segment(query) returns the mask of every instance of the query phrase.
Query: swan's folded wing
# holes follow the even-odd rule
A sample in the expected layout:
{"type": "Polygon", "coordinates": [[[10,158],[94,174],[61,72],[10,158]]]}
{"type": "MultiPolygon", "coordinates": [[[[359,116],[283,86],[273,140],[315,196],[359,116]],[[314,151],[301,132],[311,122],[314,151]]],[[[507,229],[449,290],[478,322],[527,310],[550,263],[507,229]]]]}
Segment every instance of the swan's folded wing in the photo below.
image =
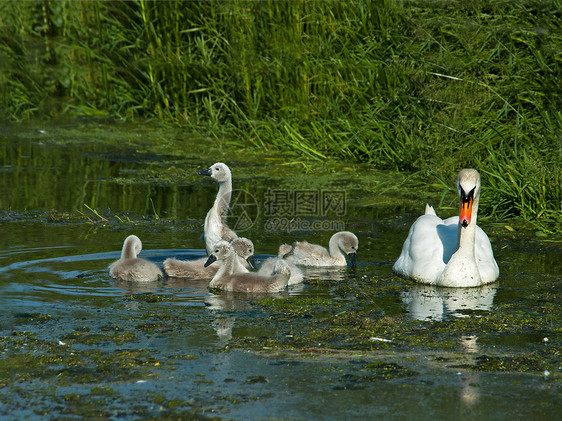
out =
{"type": "Polygon", "coordinates": [[[401,254],[393,266],[393,270],[398,274],[415,280],[421,282],[430,284],[434,283],[439,275],[443,270],[445,266],[444,257],[444,247],[443,242],[450,242],[450,236],[447,227],[440,218],[435,215],[429,214],[424,214],[417,219],[411,227],[407,238],[404,243],[401,254]]]}
{"type": "Polygon", "coordinates": [[[436,215],[434,208],[428,204],[426,204],[425,212],[426,216],[428,214],[432,215],[436,215]]]}
{"type": "Polygon", "coordinates": [[[493,253],[492,247],[488,237],[484,231],[478,226],[476,227],[475,242],[475,255],[479,272],[483,283],[490,283],[495,281],[499,276],[499,269],[493,253]]]}

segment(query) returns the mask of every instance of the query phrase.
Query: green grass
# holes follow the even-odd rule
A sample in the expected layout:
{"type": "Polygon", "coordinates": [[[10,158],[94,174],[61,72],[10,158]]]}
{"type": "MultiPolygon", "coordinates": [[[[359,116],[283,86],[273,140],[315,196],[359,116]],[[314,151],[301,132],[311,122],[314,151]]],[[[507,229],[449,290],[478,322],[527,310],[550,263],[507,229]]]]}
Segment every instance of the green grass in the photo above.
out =
{"type": "Polygon", "coordinates": [[[547,230],[560,230],[560,175],[562,119],[561,80],[562,46],[562,2],[530,0],[516,2],[498,1],[255,1],[155,2],[142,0],[137,2],[0,1],[0,104],[3,119],[19,121],[58,116],[107,116],[120,119],[151,118],[180,124],[192,133],[255,148],[283,150],[315,160],[337,159],[368,163],[377,168],[420,173],[431,180],[452,180],[459,169],[473,166],[481,171],[490,194],[482,206],[495,218],[521,216],[547,230]]]}

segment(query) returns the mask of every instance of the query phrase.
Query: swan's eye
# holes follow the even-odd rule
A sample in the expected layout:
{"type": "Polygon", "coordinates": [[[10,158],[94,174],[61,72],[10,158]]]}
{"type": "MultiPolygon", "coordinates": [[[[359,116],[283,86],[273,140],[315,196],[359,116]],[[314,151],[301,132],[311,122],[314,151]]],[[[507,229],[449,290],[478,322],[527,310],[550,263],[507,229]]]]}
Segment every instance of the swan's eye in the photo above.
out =
{"type": "Polygon", "coordinates": [[[215,171],[220,171],[220,169],[221,168],[217,167],[216,166],[215,171]]]}

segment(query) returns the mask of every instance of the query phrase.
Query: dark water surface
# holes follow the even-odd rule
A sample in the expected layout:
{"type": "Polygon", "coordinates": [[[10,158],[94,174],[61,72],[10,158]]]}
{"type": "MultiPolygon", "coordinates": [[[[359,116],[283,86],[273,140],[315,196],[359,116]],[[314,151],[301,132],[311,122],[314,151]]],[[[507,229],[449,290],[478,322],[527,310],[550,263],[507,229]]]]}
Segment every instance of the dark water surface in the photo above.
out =
{"type": "MultiPolygon", "coordinates": [[[[345,170],[321,177],[314,175],[280,179],[283,171],[262,161],[247,163],[217,153],[198,158],[196,142],[193,156],[168,156],[136,142],[46,142],[40,132],[23,137],[13,133],[0,138],[0,307],[0,417],[8,419],[82,418],[123,419],[214,417],[230,419],[426,419],[550,419],[560,414],[561,344],[560,303],[561,248],[559,238],[538,239],[524,230],[506,230],[502,224],[481,224],[490,235],[500,268],[500,282],[487,288],[462,290],[421,287],[393,276],[391,268],[417,212],[415,205],[396,203],[382,206],[366,205],[368,193],[351,183],[345,170]],[[307,282],[275,297],[274,303],[323,303],[296,320],[271,307],[260,297],[210,293],[205,283],[170,278],[153,284],[134,285],[112,281],[106,267],[119,256],[123,240],[134,233],[144,241],[141,256],[160,265],[167,256],[188,259],[205,256],[201,235],[203,219],[217,192],[216,183],[193,174],[217,160],[225,161],[233,168],[235,194],[230,223],[255,242],[258,262],[276,253],[279,244],[305,238],[325,245],[337,224],[357,233],[360,243],[357,271],[307,272],[307,282]],[[372,346],[342,337],[302,346],[284,346],[311,326],[357,311],[368,320],[393,319],[398,327],[407,324],[418,333],[435,331],[435,343],[418,343],[416,336],[388,331],[362,339],[372,346]],[[345,207],[327,203],[343,196],[345,207]],[[292,202],[282,196],[298,190],[292,202]],[[459,319],[464,330],[454,334],[459,319]],[[341,293],[349,285],[355,290],[341,293]],[[264,346],[251,345],[254,339],[264,346]]],[[[437,212],[444,217],[455,213],[446,209],[437,212]]]]}

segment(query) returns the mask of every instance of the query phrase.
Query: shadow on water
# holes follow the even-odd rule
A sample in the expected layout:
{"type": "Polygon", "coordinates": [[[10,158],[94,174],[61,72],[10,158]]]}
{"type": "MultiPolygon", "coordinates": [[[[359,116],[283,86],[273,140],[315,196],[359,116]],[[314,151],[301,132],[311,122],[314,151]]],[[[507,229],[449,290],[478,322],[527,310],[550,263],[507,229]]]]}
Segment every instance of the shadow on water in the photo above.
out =
{"type": "Polygon", "coordinates": [[[124,146],[109,146],[96,143],[62,146],[8,138],[2,145],[0,266],[0,416],[12,418],[69,417],[141,418],[206,416],[233,419],[321,419],[450,417],[496,419],[512,412],[539,420],[560,413],[560,243],[518,237],[516,233],[487,226],[501,270],[500,282],[481,288],[459,290],[417,285],[393,276],[390,270],[415,215],[397,205],[381,208],[359,205],[363,193],[336,173],[333,184],[299,178],[294,182],[313,205],[321,205],[323,191],[347,191],[345,214],[321,213],[318,209],[282,214],[268,206],[272,194],[291,191],[256,164],[234,187],[242,190],[232,224],[244,216],[251,221],[244,235],[255,240],[258,263],[273,255],[281,243],[306,239],[326,246],[333,231],[309,227],[328,227],[341,220],[360,237],[357,269],[305,270],[305,283],[270,297],[210,292],[206,282],[172,278],[148,284],[116,282],[108,277],[108,265],[118,257],[125,236],[135,233],[144,241],[141,256],[161,265],[165,258],[196,259],[205,255],[201,234],[203,218],[214,199],[217,185],[194,174],[209,163],[191,156],[182,161],[124,146]]]}

